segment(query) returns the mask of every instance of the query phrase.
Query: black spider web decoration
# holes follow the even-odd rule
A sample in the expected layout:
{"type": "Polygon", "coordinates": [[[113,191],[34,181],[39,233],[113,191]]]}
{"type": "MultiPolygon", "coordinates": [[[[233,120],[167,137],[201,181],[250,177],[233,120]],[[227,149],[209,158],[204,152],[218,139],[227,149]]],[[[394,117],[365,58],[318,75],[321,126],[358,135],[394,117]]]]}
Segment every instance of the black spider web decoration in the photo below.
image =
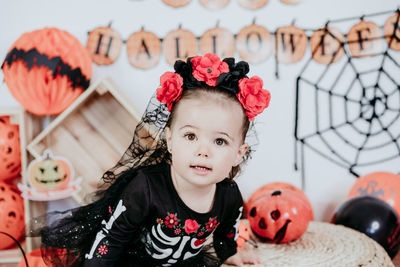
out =
{"type": "MultiPolygon", "coordinates": [[[[310,57],[298,76],[296,82],[295,127],[294,131],[295,143],[295,170],[301,170],[302,189],[305,190],[305,147],[339,166],[345,168],[356,177],[371,171],[388,171],[398,173],[400,164],[400,59],[398,52],[389,48],[392,41],[400,42],[399,37],[395,34],[399,27],[399,15],[395,24],[393,33],[389,36],[382,35],[375,40],[382,40],[382,48],[379,52],[363,57],[353,57],[349,50],[349,42],[346,35],[344,43],[326,28],[324,34],[328,34],[340,42],[340,46],[334,55],[330,64],[322,65],[316,62],[310,57]],[[345,51],[342,58],[336,62],[333,61],[341,48],[345,51]],[[386,37],[391,38],[387,42],[386,37]]],[[[362,20],[367,17],[373,17],[378,20],[380,16],[390,13],[400,14],[399,10],[385,12],[327,22],[326,26],[337,27],[338,22],[357,22],[356,18],[362,20]]],[[[312,56],[319,47],[312,51],[312,56]]]]}

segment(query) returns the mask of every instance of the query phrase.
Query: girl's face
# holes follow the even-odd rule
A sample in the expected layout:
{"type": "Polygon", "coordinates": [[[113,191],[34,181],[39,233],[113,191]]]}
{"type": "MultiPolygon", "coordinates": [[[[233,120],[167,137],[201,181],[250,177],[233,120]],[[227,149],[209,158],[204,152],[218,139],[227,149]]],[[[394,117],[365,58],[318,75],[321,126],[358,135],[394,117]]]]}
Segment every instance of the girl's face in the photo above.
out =
{"type": "Polygon", "coordinates": [[[231,168],[239,164],[249,145],[243,143],[242,131],[244,114],[241,105],[228,99],[224,99],[219,95],[208,98],[202,97],[191,99],[182,99],[177,107],[172,125],[165,131],[168,147],[172,155],[172,166],[174,178],[192,185],[199,186],[208,186],[219,182],[228,177],[231,168]]]}

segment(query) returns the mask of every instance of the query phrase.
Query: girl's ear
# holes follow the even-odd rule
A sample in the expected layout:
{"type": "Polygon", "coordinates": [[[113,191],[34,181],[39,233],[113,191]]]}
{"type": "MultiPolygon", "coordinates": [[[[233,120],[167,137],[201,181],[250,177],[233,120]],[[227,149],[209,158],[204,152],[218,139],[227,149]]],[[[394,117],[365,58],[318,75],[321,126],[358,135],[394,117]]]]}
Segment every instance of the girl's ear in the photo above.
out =
{"type": "Polygon", "coordinates": [[[166,127],[165,130],[165,134],[167,145],[168,151],[172,150],[171,149],[171,144],[172,136],[171,129],[168,127],[166,127]]]}
{"type": "Polygon", "coordinates": [[[235,167],[240,164],[243,158],[243,157],[247,151],[249,147],[250,146],[246,143],[244,144],[243,144],[239,147],[236,159],[235,158],[234,167],[235,167]]]}

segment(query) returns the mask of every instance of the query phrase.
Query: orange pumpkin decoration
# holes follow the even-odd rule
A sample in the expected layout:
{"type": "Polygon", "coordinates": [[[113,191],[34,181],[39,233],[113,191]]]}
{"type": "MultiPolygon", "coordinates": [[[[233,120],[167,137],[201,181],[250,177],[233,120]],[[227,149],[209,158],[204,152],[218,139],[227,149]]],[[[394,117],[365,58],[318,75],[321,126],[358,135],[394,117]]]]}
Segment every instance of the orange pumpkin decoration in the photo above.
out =
{"type": "Polygon", "coordinates": [[[342,33],[338,30],[334,28],[330,27],[326,27],[315,31],[311,37],[310,44],[312,55],[313,60],[321,64],[329,65],[328,64],[336,62],[342,58],[344,54],[344,50],[343,46],[344,42],[344,37],[342,33]]]}
{"type": "Polygon", "coordinates": [[[248,227],[247,224],[242,221],[240,221],[238,231],[238,237],[236,240],[238,247],[243,247],[245,244],[250,238],[250,232],[248,227]]]}
{"type": "Polygon", "coordinates": [[[400,25],[399,12],[396,13],[396,14],[388,18],[384,25],[384,34],[386,37],[387,42],[390,48],[397,51],[400,51],[400,25]]]}
{"type": "Polygon", "coordinates": [[[25,109],[34,114],[39,116],[48,115],[57,115],[63,111],[88,87],[90,78],[92,73],[92,64],[87,50],[74,36],[67,32],[56,28],[45,28],[23,34],[11,47],[2,66],[5,82],[12,95],[25,109]]]}
{"type": "Polygon", "coordinates": [[[120,54],[121,48],[123,41],[119,33],[112,29],[110,25],[106,27],[99,27],[91,31],[89,34],[86,46],[90,54],[91,58],[96,64],[101,65],[109,65],[114,63],[120,54]]]}
{"type": "Polygon", "coordinates": [[[214,10],[220,9],[223,8],[229,4],[230,0],[199,0],[200,4],[209,9],[214,10]]]}
{"type": "Polygon", "coordinates": [[[200,40],[200,49],[201,53],[205,55],[205,54],[210,53],[217,54],[220,58],[233,57],[235,50],[235,42],[233,34],[228,30],[217,26],[217,27],[206,31],[202,36],[200,40]]]}
{"type": "Polygon", "coordinates": [[[303,57],[305,53],[307,46],[307,41],[308,41],[305,31],[293,25],[281,27],[277,29],[275,34],[276,52],[276,57],[279,62],[284,63],[294,63],[300,61],[303,57]]]}
{"type": "MultiPolygon", "coordinates": [[[[47,267],[47,266],[43,260],[41,253],[41,249],[36,249],[27,254],[26,253],[27,262],[28,260],[28,265],[32,267],[47,267]]],[[[25,259],[22,258],[17,267],[26,267],[25,259]]]]}
{"type": "Polygon", "coordinates": [[[57,190],[62,190],[68,187],[68,185],[71,179],[71,170],[68,163],[64,159],[58,158],[58,159],[48,156],[43,160],[35,160],[31,162],[28,169],[29,177],[29,181],[32,186],[36,188],[38,192],[43,192],[57,190]]]}
{"type": "Polygon", "coordinates": [[[279,243],[287,243],[297,239],[306,231],[309,223],[312,219],[312,209],[307,198],[306,199],[304,193],[288,189],[280,189],[282,190],[266,191],[265,190],[263,195],[258,197],[255,201],[249,203],[249,214],[248,218],[252,231],[262,240],[266,242],[279,243]]]}
{"type": "Polygon", "coordinates": [[[19,125],[10,124],[10,119],[7,115],[3,117],[0,117],[0,180],[7,180],[15,177],[19,175],[21,170],[21,153],[19,131],[19,125]]]}
{"type": "Polygon", "coordinates": [[[268,58],[272,53],[273,49],[273,45],[272,38],[268,30],[264,27],[256,24],[251,25],[243,28],[238,34],[236,40],[237,49],[239,54],[241,58],[251,63],[255,64],[260,63],[268,59],[268,58]]]}
{"type": "MultiPolygon", "coordinates": [[[[0,231],[6,233],[10,235],[17,240],[20,240],[23,235],[25,227],[24,212],[24,207],[23,200],[19,192],[15,186],[5,183],[0,181],[0,231]]],[[[14,245],[14,241],[9,237],[5,235],[0,235],[0,250],[5,249],[14,245]]]]}
{"type": "Polygon", "coordinates": [[[188,5],[191,1],[192,0],[163,0],[163,1],[165,4],[176,8],[181,7],[188,5]]]}
{"type": "Polygon", "coordinates": [[[361,196],[370,196],[378,198],[384,201],[392,207],[400,217],[400,175],[395,174],[387,172],[375,172],[370,174],[360,177],[352,187],[347,197],[350,198],[361,196]]]}
{"type": "Polygon", "coordinates": [[[126,43],[126,47],[127,51],[128,59],[131,65],[137,68],[144,69],[148,69],[157,65],[160,59],[161,53],[161,42],[159,38],[153,33],[146,31],[142,30],[131,34],[126,43]]]}
{"type": "Polygon", "coordinates": [[[238,0],[238,3],[243,7],[252,10],[260,9],[261,8],[267,4],[269,0],[238,0]]]}
{"type": "Polygon", "coordinates": [[[173,66],[176,60],[186,60],[186,58],[196,56],[198,53],[198,45],[196,36],[190,31],[184,30],[179,27],[178,29],[170,32],[164,37],[163,44],[164,52],[167,63],[173,66]]]}
{"type": "Polygon", "coordinates": [[[347,35],[348,43],[349,50],[353,57],[360,57],[372,55],[382,52],[384,48],[381,31],[375,23],[372,22],[362,21],[352,27],[349,31],[347,35]]]}

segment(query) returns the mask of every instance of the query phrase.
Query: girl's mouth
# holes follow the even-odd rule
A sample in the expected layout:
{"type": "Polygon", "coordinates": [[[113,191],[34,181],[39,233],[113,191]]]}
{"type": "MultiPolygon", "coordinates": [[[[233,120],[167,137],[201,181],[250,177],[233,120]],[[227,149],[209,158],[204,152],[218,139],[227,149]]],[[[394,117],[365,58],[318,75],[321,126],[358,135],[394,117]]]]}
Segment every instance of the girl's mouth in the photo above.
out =
{"type": "Polygon", "coordinates": [[[211,171],[212,169],[213,168],[205,167],[207,166],[195,165],[191,165],[190,168],[200,171],[205,172],[211,171]]]}

